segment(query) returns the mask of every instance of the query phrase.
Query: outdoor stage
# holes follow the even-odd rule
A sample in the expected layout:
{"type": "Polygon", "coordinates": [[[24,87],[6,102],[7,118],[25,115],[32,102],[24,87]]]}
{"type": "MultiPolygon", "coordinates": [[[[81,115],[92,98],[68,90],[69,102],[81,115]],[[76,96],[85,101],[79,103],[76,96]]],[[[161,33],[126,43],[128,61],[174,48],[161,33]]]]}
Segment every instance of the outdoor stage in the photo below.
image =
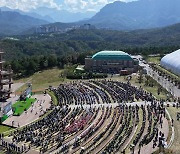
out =
{"type": "Polygon", "coordinates": [[[37,100],[28,110],[24,112],[19,116],[13,116],[13,115],[8,118],[8,119],[3,122],[3,124],[15,127],[21,127],[26,125],[36,120],[42,115],[43,115],[46,110],[50,108],[50,103],[51,99],[49,95],[48,94],[44,95],[42,94],[38,94],[40,95],[33,95],[32,98],[36,98],[37,100]]]}

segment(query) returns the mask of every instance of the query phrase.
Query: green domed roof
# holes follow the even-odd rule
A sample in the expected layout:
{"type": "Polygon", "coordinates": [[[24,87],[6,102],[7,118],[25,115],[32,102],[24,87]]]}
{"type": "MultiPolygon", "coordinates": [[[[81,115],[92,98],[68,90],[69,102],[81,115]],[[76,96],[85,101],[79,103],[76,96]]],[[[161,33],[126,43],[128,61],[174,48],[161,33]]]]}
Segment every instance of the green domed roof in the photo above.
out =
{"type": "Polygon", "coordinates": [[[93,55],[92,59],[97,60],[133,60],[130,55],[122,51],[101,51],[93,55]]]}

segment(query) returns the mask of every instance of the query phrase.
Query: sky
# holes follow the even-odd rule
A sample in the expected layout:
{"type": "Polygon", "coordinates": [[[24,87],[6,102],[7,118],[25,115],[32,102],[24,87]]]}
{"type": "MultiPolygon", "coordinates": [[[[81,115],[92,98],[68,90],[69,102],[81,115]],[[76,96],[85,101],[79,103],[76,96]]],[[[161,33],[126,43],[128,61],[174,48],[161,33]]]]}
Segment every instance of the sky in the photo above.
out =
{"type": "Polygon", "coordinates": [[[109,3],[111,3],[115,1],[118,1],[129,2],[134,0],[0,0],[0,7],[6,6],[12,9],[18,9],[24,11],[28,11],[32,9],[35,9],[39,7],[48,7],[57,9],[62,10],[67,10],[73,12],[81,12],[92,11],[97,12],[104,6],[109,3]]]}

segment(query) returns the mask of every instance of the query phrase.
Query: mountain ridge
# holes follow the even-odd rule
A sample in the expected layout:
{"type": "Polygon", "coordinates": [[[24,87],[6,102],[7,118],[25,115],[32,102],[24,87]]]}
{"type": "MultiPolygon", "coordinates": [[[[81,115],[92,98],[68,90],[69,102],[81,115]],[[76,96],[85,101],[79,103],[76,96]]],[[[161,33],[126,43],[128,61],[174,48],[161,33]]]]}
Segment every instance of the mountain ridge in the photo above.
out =
{"type": "Polygon", "coordinates": [[[32,27],[39,26],[39,25],[48,24],[48,22],[46,21],[35,18],[25,15],[21,15],[21,14],[17,12],[5,11],[1,11],[0,9],[0,35],[13,35],[18,34],[32,27]]]}
{"type": "Polygon", "coordinates": [[[25,12],[18,9],[11,9],[7,7],[0,7],[1,11],[2,11],[17,12],[21,14],[21,15],[25,15],[35,18],[42,20],[44,20],[51,23],[55,22],[52,18],[46,15],[47,16],[43,16],[33,12],[25,12]]]}
{"type": "Polygon", "coordinates": [[[146,29],[150,28],[161,27],[171,25],[180,22],[180,11],[179,7],[180,5],[180,1],[176,0],[145,0],[140,0],[138,1],[134,1],[126,3],[124,2],[116,1],[113,3],[108,4],[99,11],[96,15],[91,18],[88,22],[100,28],[112,29],[117,30],[125,30],[142,29],[146,29]]]}
{"type": "Polygon", "coordinates": [[[31,35],[19,36],[18,38],[22,39],[26,39],[30,37],[33,42],[33,40],[38,41],[45,41],[49,40],[50,42],[53,41],[69,41],[100,42],[109,42],[117,44],[121,46],[158,46],[179,45],[180,43],[180,23],[161,28],[145,29],[144,29],[129,31],[108,30],[102,29],[92,29],[88,30],[84,29],[74,29],[69,31],[65,33],[61,33],[57,34],[57,33],[52,34],[46,33],[48,34],[38,35],[31,35]]]}

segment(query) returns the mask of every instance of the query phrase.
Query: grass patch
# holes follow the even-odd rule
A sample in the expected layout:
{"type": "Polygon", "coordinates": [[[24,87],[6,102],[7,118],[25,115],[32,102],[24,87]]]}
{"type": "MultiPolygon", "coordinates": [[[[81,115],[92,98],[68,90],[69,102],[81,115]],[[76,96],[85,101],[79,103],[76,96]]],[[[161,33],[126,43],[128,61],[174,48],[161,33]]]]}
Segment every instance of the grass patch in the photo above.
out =
{"type": "Polygon", "coordinates": [[[167,139],[167,143],[169,143],[172,135],[172,129],[170,120],[168,120],[169,130],[168,136],[167,139]]]}
{"type": "Polygon", "coordinates": [[[167,109],[170,114],[172,119],[174,119],[174,128],[175,132],[174,139],[172,146],[171,145],[170,149],[173,153],[174,154],[179,154],[180,150],[180,121],[178,121],[176,120],[177,112],[180,112],[180,109],[174,108],[175,107],[171,107],[167,108],[167,109]]]}
{"type": "Polygon", "coordinates": [[[165,69],[159,65],[154,66],[159,70],[166,73],[167,74],[172,77],[178,80],[180,80],[180,77],[177,75],[176,75],[173,73],[165,69]]]}
{"type": "Polygon", "coordinates": [[[32,104],[33,103],[37,100],[33,98],[29,98],[25,101],[18,101],[13,105],[14,115],[14,116],[18,116],[22,114],[24,111],[29,109],[32,104]]]}
{"type": "Polygon", "coordinates": [[[1,125],[0,126],[0,133],[7,132],[5,131],[13,130],[13,128],[7,126],[1,125]]]}
{"type": "Polygon", "coordinates": [[[156,64],[160,64],[161,57],[160,56],[156,56],[154,57],[147,57],[146,61],[147,59],[147,62],[155,63],[156,64]]]}
{"type": "Polygon", "coordinates": [[[46,92],[50,95],[50,96],[55,106],[56,105],[57,106],[58,105],[58,101],[54,93],[55,92],[49,91],[46,92]]]}
{"type": "MultiPolygon", "coordinates": [[[[63,69],[53,68],[54,69],[50,69],[38,72],[31,76],[27,78],[25,78],[18,80],[14,81],[17,83],[19,82],[22,83],[26,82],[29,80],[31,81],[28,81],[32,83],[32,90],[34,91],[38,90],[42,90],[42,91],[49,87],[50,85],[53,86],[58,86],[60,83],[65,82],[68,80],[66,79],[61,75],[63,71],[63,69]]],[[[27,85],[25,85],[23,86],[15,92],[20,93],[23,91],[27,88],[27,85]]]]}
{"type": "Polygon", "coordinates": [[[167,92],[166,92],[163,90],[158,96],[157,92],[158,86],[151,87],[145,86],[142,87],[147,91],[150,92],[158,99],[167,99],[167,92]]]}

